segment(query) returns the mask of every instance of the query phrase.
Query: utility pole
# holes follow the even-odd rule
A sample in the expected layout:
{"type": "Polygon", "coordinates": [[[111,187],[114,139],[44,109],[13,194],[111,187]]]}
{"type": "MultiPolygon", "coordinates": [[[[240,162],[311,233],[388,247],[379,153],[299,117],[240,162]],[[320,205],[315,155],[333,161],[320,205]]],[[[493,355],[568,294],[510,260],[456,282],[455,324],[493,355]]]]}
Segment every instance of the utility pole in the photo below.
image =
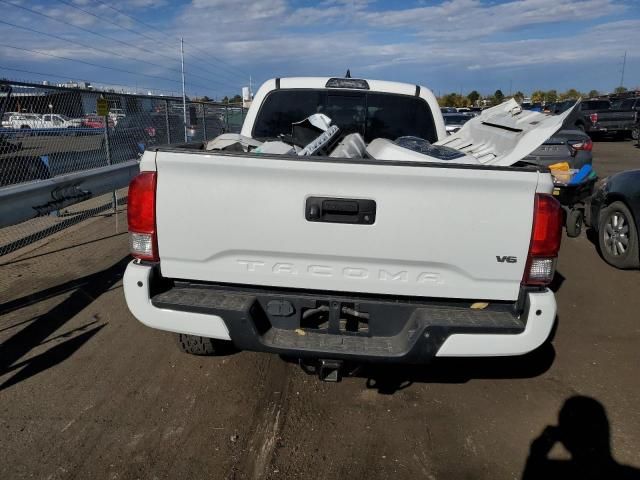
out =
{"type": "Polygon", "coordinates": [[[183,40],[182,36],[180,40],[181,52],[181,66],[182,88],[183,112],[184,139],[185,143],[188,142],[187,131],[187,126],[186,103],[185,83],[184,60],[184,53],[183,40]]]}
{"type": "Polygon", "coordinates": [[[249,93],[250,99],[251,101],[253,96],[252,89],[252,77],[250,74],[249,85],[249,93]]]}
{"type": "Polygon", "coordinates": [[[621,74],[620,87],[623,87],[624,83],[624,78],[626,63],[627,51],[624,52],[622,67],[621,74]]]}

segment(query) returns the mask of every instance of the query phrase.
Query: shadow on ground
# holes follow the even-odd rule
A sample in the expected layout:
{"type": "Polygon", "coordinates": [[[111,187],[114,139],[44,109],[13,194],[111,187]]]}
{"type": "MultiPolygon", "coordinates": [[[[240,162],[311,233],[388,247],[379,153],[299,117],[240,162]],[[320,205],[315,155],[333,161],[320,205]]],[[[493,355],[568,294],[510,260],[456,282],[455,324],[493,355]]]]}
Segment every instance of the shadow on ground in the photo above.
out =
{"type": "Polygon", "coordinates": [[[520,357],[504,358],[436,358],[430,364],[422,365],[364,365],[361,370],[356,372],[353,376],[365,378],[367,388],[376,389],[378,393],[388,395],[407,388],[416,383],[465,383],[473,379],[502,379],[533,378],[546,372],[551,366],[555,358],[555,350],[549,342],[533,352],[520,357]]]}
{"type": "Polygon", "coordinates": [[[1,263],[0,266],[10,265],[41,257],[50,255],[82,246],[88,245],[119,236],[126,235],[129,233],[127,231],[122,232],[83,242],[57,249],[41,253],[34,254],[30,256],[22,256],[18,259],[9,261],[5,263],[1,263]]]}
{"type": "Polygon", "coordinates": [[[122,278],[129,257],[125,257],[105,270],[43,290],[34,294],[0,305],[0,313],[9,312],[68,291],[74,290],[70,296],[43,315],[39,317],[0,344],[0,376],[18,369],[18,372],[0,385],[0,391],[16,384],[60,363],[68,358],[103,328],[105,324],[97,325],[99,318],[95,317],[93,321],[57,337],[47,340],[54,333],[122,278]],[[51,341],[67,337],[79,331],[83,332],[52,347],[48,350],[25,361],[16,363],[33,349],[51,341]]]}
{"type": "MultiPolygon", "coordinates": [[[[555,351],[551,343],[555,333],[555,325],[549,341],[533,352],[519,357],[471,358],[435,358],[429,363],[416,365],[398,364],[368,364],[345,362],[341,371],[344,377],[364,379],[367,388],[376,390],[383,395],[392,395],[417,383],[446,383],[450,384],[465,383],[474,379],[520,379],[537,377],[549,370],[555,358],[555,351]]],[[[317,362],[310,360],[304,362],[296,358],[281,356],[282,361],[299,364],[304,372],[310,375],[318,375],[317,362]]]]}
{"type": "Polygon", "coordinates": [[[604,406],[593,398],[582,396],[574,396],[566,400],[559,413],[558,424],[545,427],[541,434],[531,443],[529,455],[525,465],[522,480],[566,480],[570,479],[583,480],[597,479],[640,480],[640,470],[632,467],[619,464],[614,458],[611,449],[609,421],[604,406]],[[568,460],[553,459],[549,458],[551,451],[557,443],[561,444],[570,456],[568,460]]]}

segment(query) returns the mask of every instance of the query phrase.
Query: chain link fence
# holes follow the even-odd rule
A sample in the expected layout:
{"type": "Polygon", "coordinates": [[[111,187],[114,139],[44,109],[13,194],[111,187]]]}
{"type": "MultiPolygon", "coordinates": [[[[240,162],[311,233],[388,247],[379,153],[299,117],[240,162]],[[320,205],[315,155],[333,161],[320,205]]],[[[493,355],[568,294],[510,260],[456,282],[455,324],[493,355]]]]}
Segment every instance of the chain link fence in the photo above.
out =
{"type": "MultiPolygon", "coordinates": [[[[58,86],[0,80],[0,112],[2,119],[0,130],[0,191],[20,185],[64,177],[65,175],[123,163],[139,158],[146,149],[161,145],[205,141],[225,132],[239,132],[247,110],[240,105],[211,102],[189,101],[184,106],[181,98],[133,94],[113,91],[95,91],[88,85],[58,86]],[[101,116],[97,114],[98,99],[105,99],[109,107],[108,115],[101,116]]],[[[64,198],[65,209],[43,212],[33,208],[33,216],[19,223],[0,229],[0,256],[34,242],[94,214],[114,207],[114,203],[126,203],[126,191],[107,195],[98,195],[79,186],[64,198]]]]}

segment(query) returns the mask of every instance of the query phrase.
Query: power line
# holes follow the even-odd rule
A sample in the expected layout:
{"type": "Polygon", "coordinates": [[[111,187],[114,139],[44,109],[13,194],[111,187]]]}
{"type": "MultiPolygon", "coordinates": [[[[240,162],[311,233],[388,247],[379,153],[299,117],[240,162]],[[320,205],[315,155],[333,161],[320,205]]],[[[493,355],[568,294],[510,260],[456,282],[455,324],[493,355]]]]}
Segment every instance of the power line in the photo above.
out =
{"type": "MultiPolygon", "coordinates": [[[[166,70],[178,73],[182,72],[177,69],[173,69],[165,66],[137,58],[128,56],[114,51],[109,51],[73,40],[53,34],[37,30],[29,27],[23,26],[0,20],[0,24],[5,24],[10,26],[57,39],[76,45],[110,55],[112,55],[142,63],[143,63],[166,70]]],[[[191,73],[191,76],[199,78],[208,82],[216,83],[220,85],[235,88],[238,86],[223,83],[203,76],[191,73]]]]}
{"type": "MultiPolygon", "coordinates": [[[[213,63],[209,63],[209,59],[203,59],[198,56],[194,53],[187,50],[184,54],[195,59],[200,63],[200,67],[206,72],[211,72],[215,75],[219,75],[221,74],[228,75],[231,80],[239,79],[243,82],[246,78],[245,77],[229,70],[229,69],[224,70],[224,66],[214,65],[213,63]],[[202,65],[203,64],[211,65],[211,68],[218,69],[218,71],[213,72],[209,68],[205,69],[202,65]]],[[[193,47],[193,45],[189,43],[185,42],[185,45],[193,47]]]]}
{"type": "Polygon", "coordinates": [[[76,5],[65,0],[57,0],[58,2],[73,8],[86,14],[94,17],[104,22],[108,23],[117,27],[124,30],[146,38],[154,42],[158,42],[158,40],[145,34],[125,27],[117,23],[103,17],[101,17],[92,12],[83,9],[76,5]]]}
{"type": "MultiPolygon", "coordinates": [[[[206,52],[191,44],[187,42],[186,43],[195,49],[200,51],[209,57],[214,59],[223,64],[236,71],[237,73],[232,72],[227,70],[229,74],[235,75],[246,78],[250,76],[250,74],[221,59],[210,54],[210,52],[206,52]]],[[[98,3],[126,17],[143,26],[152,30],[155,30],[155,27],[136,18],[106,3],[101,0],[94,0],[98,3]]],[[[144,35],[146,38],[151,38],[145,35],[144,35]]],[[[169,45],[165,42],[161,42],[167,45],[169,45]]],[[[215,66],[214,68],[219,68],[219,66],[215,66]]],[[[64,0],[57,0],[62,1],[64,0]]]]}
{"type": "MultiPolygon", "coordinates": [[[[39,51],[5,44],[0,44],[0,47],[3,47],[28,52],[74,62],[85,64],[94,67],[106,69],[134,75],[141,76],[176,83],[182,83],[178,80],[158,76],[135,72],[128,70],[111,67],[81,60],[39,51]]],[[[211,88],[190,82],[190,85],[206,89],[211,88]]]]}
{"type": "MultiPolygon", "coordinates": [[[[173,61],[177,62],[177,58],[173,58],[168,56],[118,39],[78,26],[43,13],[11,2],[6,0],[0,0],[1,3],[21,9],[31,13],[77,29],[90,34],[134,48],[148,53],[160,55],[173,61]]],[[[207,81],[231,88],[237,88],[237,85],[227,84],[209,79],[195,74],[190,75],[201,77],[207,81]]],[[[201,86],[201,88],[209,89],[210,87],[201,86]]],[[[213,75],[217,75],[215,72],[213,75]]]]}
{"type": "Polygon", "coordinates": [[[136,61],[171,71],[179,72],[179,70],[171,69],[165,66],[139,59],[140,58],[130,57],[114,51],[109,51],[105,50],[73,40],[53,34],[37,30],[29,27],[23,26],[0,20],[0,23],[31,32],[65,41],[81,47],[94,50],[102,53],[136,61]]]}
{"type": "Polygon", "coordinates": [[[0,0],[0,2],[29,12],[49,19],[80,30],[90,34],[98,36],[111,41],[114,41],[132,48],[156,55],[156,54],[177,62],[177,56],[176,58],[135,45],[91,30],[59,19],[43,13],[6,0],[0,0]]]}
{"type": "MultiPolygon", "coordinates": [[[[30,70],[13,68],[8,67],[0,66],[0,70],[4,70],[37,75],[45,77],[54,78],[58,78],[62,79],[69,80],[69,76],[63,76],[51,73],[39,72],[30,70]]],[[[172,94],[170,95],[176,97],[176,90],[171,90],[147,87],[143,86],[135,87],[135,88],[129,85],[110,83],[109,86],[120,87],[124,87],[130,89],[140,89],[150,91],[166,92],[172,94]]],[[[81,80],[97,85],[101,83],[101,82],[85,78],[81,80]]],[[[46,84],[42,86],[46,88],[46,84]]],[[[10,82],[12,80],[6,79],[10,82]]]]}
{"type": "MultiPolygon", "coordinates": [[[[170,48],[174,48],[174,46],[163,40],[158,39],[131,29],[125,27],[116,22],[104,18],[94,13],[81,8],[64,0],[57,0],[60,2],[84,13],[92,16],[102,21],[104,21],[121,29],[143,37],[158,43],[164,44],[170,48]]],[[[101,1],[97,0],[100,4],[105,6],[120,14],[125,16],[138,23],[150,29],[156,28],[140,21],[116,8],[101,1]]],[[[219,75],[219,72],[212,72],[205,69],[200,66],[201,69],[206,72],[215,75],[219,75]]],[[[232,75],[234,79],[239,74],[228,71],[225,73],[232,75]]],[[[219,68],[218,66],[213,68],[219,68]]]]}
{"type": "Polygon", "coordinates": [[[250,74],[241,70],[234,66],[224,61],[218,57],[216,57],[210,54],[210,52],[207,52],[194,45],[190,43],[186,44],[189,45],[194,49],[201,52],[208,57],[209,57],[216,60],[221,63],[227,65],[231,68],[237,71],[241,75],[245,77],[246,78],[250,76],[250,74]]]}

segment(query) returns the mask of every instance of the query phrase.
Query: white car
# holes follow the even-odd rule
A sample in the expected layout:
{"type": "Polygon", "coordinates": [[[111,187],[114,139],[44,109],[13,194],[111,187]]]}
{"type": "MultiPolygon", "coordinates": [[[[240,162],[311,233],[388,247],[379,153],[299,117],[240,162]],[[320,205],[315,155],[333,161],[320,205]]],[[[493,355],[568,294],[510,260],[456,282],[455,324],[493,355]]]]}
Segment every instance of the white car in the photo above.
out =
{"type": "Polygon", "coordinates": [[[11,113],[13,114],[3,116],[3,126],[7,128],[21,129],[42,128],[41,126],[43,122],[42,116],[39,114],[27,113],[11,113]]]}
{"type": "Polygon", "coordinates": [[[461,129],[464,124],[473,118],[473,116],[468,114],[462,113],[444,113],[443,116],[447,133],[450,134],[455,133],[461,129]]]}
{"type": "Polygon", "coordinates": [[[344,360],[419,363],[435,357],[521,356],[545,343],[556,319],[556,301],[550,288],[561,238],[562,209],[552,195],[553,181],[546,168],[516,164],[562,125],[563,117],[523,111],[511,101],[485,111],[449,137],[435,97],[425,86],[347,78],[280,78],[266,81],[256,94],[239,135],[226,134],[203,148],[159,147],[142,155],[139,175],[130,184],[128,209],[131,251],[134,258],[124,276],[124,292],[129,309],[138,320],[151,327],[178,333],[183,351],[195,354],[215,354],[231,341],[237,348],[294,356],[319,363],[321,377],[335,378],[344,360]]]}
{"type": "Polygon", "coordinates": [[[62,114],[43,114],[42,117],[44,128],[76,128],[82,126],[82,119],[76,118],[74,119],[62,114]]]}
{"type": "Polygon", "coordinates": [[[114,108],[109,110],[109,118],[113,121],[114,125],[118,125],[117,124],[120,119],[127,117],[126,116],[124,112],[123,109],[118,108],[114,108]]]}
{"type": "Polygon", "coordinates": [[[22,129],[40,129],[69,128],[80,127],[82,119],[72,119],[64,115],[58,114],[45,114],[23,113],[12,113],[3,117],[3,126],[7,128],[22,129]]]}

